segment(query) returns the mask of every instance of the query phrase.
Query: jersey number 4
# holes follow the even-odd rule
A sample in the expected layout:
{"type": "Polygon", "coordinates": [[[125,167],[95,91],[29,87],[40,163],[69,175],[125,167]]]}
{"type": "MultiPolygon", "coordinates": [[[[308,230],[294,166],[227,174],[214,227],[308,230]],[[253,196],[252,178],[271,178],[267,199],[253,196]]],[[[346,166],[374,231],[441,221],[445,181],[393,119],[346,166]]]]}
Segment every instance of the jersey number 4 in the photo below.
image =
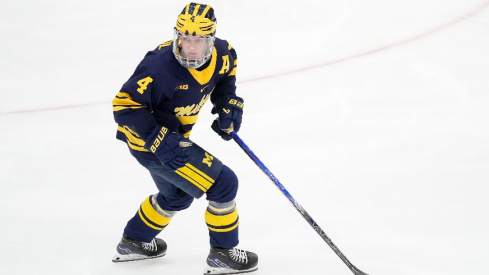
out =
{"type": "Polygon", "coordinates": [[[137,82],[137,83],[139,86],[140,87],[136,90],[142,95],[147,88],[147,87],[153,80],[152,78],[148,76],[148,77],[142,79],[137,82]]]}

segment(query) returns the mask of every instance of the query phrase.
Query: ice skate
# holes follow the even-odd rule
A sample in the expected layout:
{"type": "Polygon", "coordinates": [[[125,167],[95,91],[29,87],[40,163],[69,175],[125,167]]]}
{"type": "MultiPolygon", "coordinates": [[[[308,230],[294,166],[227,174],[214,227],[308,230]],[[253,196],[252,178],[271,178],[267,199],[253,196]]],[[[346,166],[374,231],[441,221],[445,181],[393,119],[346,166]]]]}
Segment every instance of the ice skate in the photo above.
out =
{"type": "Polygon", "coordinates": [[[161,239],[155,238],[149,243],[137,241],[131,239],[124,235],[121,240],[117,247],[116,255],[112,259],[113,262],[120,262],[142,260],[156,258],[164,256],[166,254],[167,246],[166,242],[161,239]]]}
{"type": "Polygon", "coordinates": [[[235,274],[253,272],[258,269],[258,257],[255,253],[235,248],[227,249],[222,249],[211,247],[210,253],[207,258],[207,266],[204,271],[204,275],[215,274],[235,274]]]}

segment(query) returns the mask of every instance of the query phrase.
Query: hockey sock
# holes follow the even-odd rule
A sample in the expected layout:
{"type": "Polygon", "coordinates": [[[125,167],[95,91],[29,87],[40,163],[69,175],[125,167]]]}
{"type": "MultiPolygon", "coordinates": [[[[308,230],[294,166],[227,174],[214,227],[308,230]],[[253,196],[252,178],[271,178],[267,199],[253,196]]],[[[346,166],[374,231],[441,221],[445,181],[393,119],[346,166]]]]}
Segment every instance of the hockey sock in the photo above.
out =
{"type": "Polygon", "coordinates": [[[176,213],[178,211],[170,211],[162,209],[158,204],[156,200],[156,195],[151,195],[141,205],[138,211],[132,219],[127,224],[124,230],[124,234],[131,239],[138,241],[151,242],[170,222],[172,218],[176,213]]]}
{"type": "Polygon", "coordinates": [[[235,200],[225,203],[218,203],[210,200],[205,215],[205,220],[208,226],[211,246],[222,248],[230,248],[235,247],[238,243],[238,230],[239,218],[235,200]]]}

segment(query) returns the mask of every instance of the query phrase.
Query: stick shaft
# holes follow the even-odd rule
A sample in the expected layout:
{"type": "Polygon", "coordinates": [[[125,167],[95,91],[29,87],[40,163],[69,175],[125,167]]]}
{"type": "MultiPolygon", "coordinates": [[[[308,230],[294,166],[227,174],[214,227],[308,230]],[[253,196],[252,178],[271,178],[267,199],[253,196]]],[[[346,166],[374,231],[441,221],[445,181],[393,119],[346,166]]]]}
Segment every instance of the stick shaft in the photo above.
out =
{"type": "Polygon", "coordinates": [[[253,161],[269,178],[278,188],[289,200],[295,208],[302,216],[320,236],[331,248],[338,256],[349,268],[355,275],[368,275],[361,271],[354,266],[338,248],[313,219],[298,202],[292,196],[280,182],[263,163],[250,149],[237,134],[237,133],[231,130],[230,134],[236,142],[243,150],[253,161]]]}

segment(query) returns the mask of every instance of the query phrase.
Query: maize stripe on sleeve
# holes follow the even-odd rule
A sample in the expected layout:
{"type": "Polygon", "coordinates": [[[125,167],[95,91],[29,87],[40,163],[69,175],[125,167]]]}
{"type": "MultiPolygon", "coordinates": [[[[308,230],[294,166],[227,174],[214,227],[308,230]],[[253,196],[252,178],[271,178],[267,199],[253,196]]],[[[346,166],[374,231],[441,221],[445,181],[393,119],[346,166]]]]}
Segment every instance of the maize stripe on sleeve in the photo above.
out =
{"type": "Polygon", "coordinates": [[[121,92],[119,92],[113,100],[112,103],[114,112],[127,109],[137,109],[146,108],[146,105],[143,105],[134,101],[129,94],[121,92]]]}

